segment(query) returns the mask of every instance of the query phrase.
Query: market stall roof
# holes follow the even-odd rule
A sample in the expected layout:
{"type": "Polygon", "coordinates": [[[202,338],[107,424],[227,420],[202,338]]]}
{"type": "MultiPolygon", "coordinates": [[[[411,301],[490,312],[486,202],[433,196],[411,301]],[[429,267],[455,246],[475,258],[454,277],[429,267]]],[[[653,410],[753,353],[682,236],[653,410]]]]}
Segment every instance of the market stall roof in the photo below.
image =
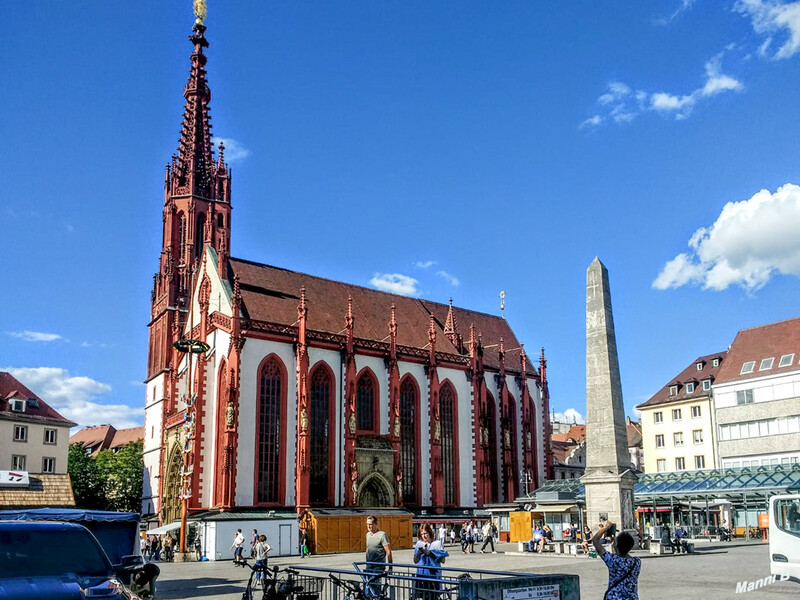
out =
{"type": "Polygon", "coordinates": [[[576,509],[578,505],[574,504],[538,504],[530,511],[536,513],[561,513],[571,511],[576,509]]]}
{"type": "Polygon", "coordinates": [[[151,535],[165,534],[171,531],[175,530],[179,530],[181,525],[181,521],[180,520],[158,527],[148,530],[146,534],[151,535]]]}
{"type": "MultiPolygon", "coordinates": [[[[641,475],[634,487],[634,500],[637,505],[651,505],[653,502],[723,500],[735,501],[764,499],[773,494],[800,491],[800,464],[795,463],[791,465],[779,465],[707,470],[649,474],[641,475]]],[[[584,487],[579,480],[550,480],[533,492],[516,500],[520,504],[536,502],[537,498],[550,497],[554,493],[575,493],[575,498],[582,501],[585,497],[584,487]]]]}

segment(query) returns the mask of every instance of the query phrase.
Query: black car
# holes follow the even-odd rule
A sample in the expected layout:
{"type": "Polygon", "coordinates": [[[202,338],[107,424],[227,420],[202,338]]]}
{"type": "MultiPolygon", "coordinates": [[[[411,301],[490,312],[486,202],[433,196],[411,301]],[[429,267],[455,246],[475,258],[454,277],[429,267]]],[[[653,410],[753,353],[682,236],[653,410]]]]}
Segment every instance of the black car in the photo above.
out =
{"type": "Polygon", "coordinates": [[[0,598],[7,600],[47,599],[52,600],[116,599],[136,600],[140,598],[124,583],[132,580],[140,584],[150,575],[147,568],[155,565],[127,564],[135,560],[125,561],[120,565],[112,565],[106,554],[94,536],[84,526],[73,523],[49,522],[0,521],[0,598]]]}

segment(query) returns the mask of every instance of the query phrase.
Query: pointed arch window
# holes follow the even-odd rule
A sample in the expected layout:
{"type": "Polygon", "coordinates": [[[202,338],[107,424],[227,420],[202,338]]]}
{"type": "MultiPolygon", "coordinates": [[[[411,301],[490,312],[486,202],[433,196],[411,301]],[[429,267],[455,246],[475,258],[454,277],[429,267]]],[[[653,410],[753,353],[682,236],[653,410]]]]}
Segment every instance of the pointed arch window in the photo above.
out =
{"type": "Polygon", "coordinates": [[[402,486],[402,498],[404,504],[419,504],[417,480],[417,450],[418,446],[417,425],[417,418],[419,394],[416,386],[410,376],[403,380],[400,386],[400,411],[401,433],[401,466],[403,475],[402,486]]]}
{"type": "Polygon", "coordinates": [[[204,245],[206,216],[204,212],[200,212],[197,217],[194,242],[194,257],[199,260],[201,258],[204,245]]]}
{"type": "Polygon", "coordinates": [[[488,439],[489,474],[491,486],[491,495],[487,502],[491,503],[496,502],[499,495],[499,485],[498,470],[496,462],[498,456],[497,433],[497,413],[494,399],[491,394],[487,394],[487,417],[488,439]]]}
{"type": "Polygon", "coordinates": [[[281,439],[282,428],[285,420],[284,409],[285,382],[283,367],[274,356],[266,360],[260,370],[258,383],[257,440],[256,454],[257,460],[257,472],[256,503],[281,503],[281,469],[284,463],[282,452],[284,445],[281,439]]]}
{"type": "Polygon", "coordinates": [[[185,249],[187,240],[187,232],[186,215],[181,211],[178,215],[178,225],[179,229],[178,233],[179,247],[179,261],[182,262],[184,258],[185,249]]]}
{"type": "Polygon", "coordinates": [[[328,371],[323,367],[317,367],[311,375],[310,396],[310,491],[310,502],[316,504],[330,504],[329,489],[330,476],[329,467],[334,462],[330,460],[330,402],[333,385],[328,371]]]}
{"type": "Polygon", "coordinates": [[[357,427],[358,431],[368,431],[372,432],[376,430],[375,405],[375,400],[377,396],[376,389],[376,383],[370,372],[366,371],[359,377],[357,382],[356,401],[357,427]]]}
{"type": "Polygon", "coordinates": [[[508,401],[509,399],[508,410],[511,451],[511,461],[509,477],[510,490],[512,490],[511,497],[508,501],[512,501],[518,495],[517,490],[517,475],[520,471],[519,465],[517,448],[518,437],[517,412],[514,398],[509,392],[508,401]]]}
{"type": "Polygon", "coordinates": [[[441,444],[442,468],[444,489],[443,504],[453,506],[457,501],[457,452],[456,397],[451,384],[447,383],[441,388],[439,397],[441,426],[441,444]]]}

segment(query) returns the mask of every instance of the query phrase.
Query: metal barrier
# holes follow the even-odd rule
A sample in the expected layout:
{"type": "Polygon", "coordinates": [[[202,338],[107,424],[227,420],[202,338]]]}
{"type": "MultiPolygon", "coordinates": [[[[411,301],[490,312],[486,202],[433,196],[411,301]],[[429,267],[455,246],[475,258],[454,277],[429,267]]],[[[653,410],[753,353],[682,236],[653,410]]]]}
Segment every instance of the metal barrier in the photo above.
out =
{"type": "Polygon", "coordinates": [[[441,567],[438,578],[417,575],[418,564],[391,564],[391,570],[386,570],[387,564],[356,562],[352,571],[294,565],[290,567],[300,573],[294,577],[295,584],[303,587],[303,591],[295,595],[295,600],[522,600],[547,597],[553,600],[580,600],[579,579],[577,575],[535,575],[511,572],[441,567]],[[330,573],[359,589],[364,597],[360,599],[344,592],[329,577],[330,573]]]}

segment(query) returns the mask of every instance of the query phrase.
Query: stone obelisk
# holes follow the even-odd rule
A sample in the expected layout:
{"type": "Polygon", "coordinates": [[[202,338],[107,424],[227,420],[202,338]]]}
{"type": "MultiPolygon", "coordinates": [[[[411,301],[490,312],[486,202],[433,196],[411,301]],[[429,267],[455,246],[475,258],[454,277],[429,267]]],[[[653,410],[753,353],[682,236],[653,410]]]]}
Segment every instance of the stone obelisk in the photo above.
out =
{"type": "Polygon", "coordinates": [[[636,530],[633,500],[633,487],[637,479],[631,468],[628,446],[617,351],[612,312],[608,271],[596,257],[587,269],[586,311],[586,469],[581,481],[585,487],[587,525],[593,528],[606,518],[617,524],[618,530],[636,530]]]}

